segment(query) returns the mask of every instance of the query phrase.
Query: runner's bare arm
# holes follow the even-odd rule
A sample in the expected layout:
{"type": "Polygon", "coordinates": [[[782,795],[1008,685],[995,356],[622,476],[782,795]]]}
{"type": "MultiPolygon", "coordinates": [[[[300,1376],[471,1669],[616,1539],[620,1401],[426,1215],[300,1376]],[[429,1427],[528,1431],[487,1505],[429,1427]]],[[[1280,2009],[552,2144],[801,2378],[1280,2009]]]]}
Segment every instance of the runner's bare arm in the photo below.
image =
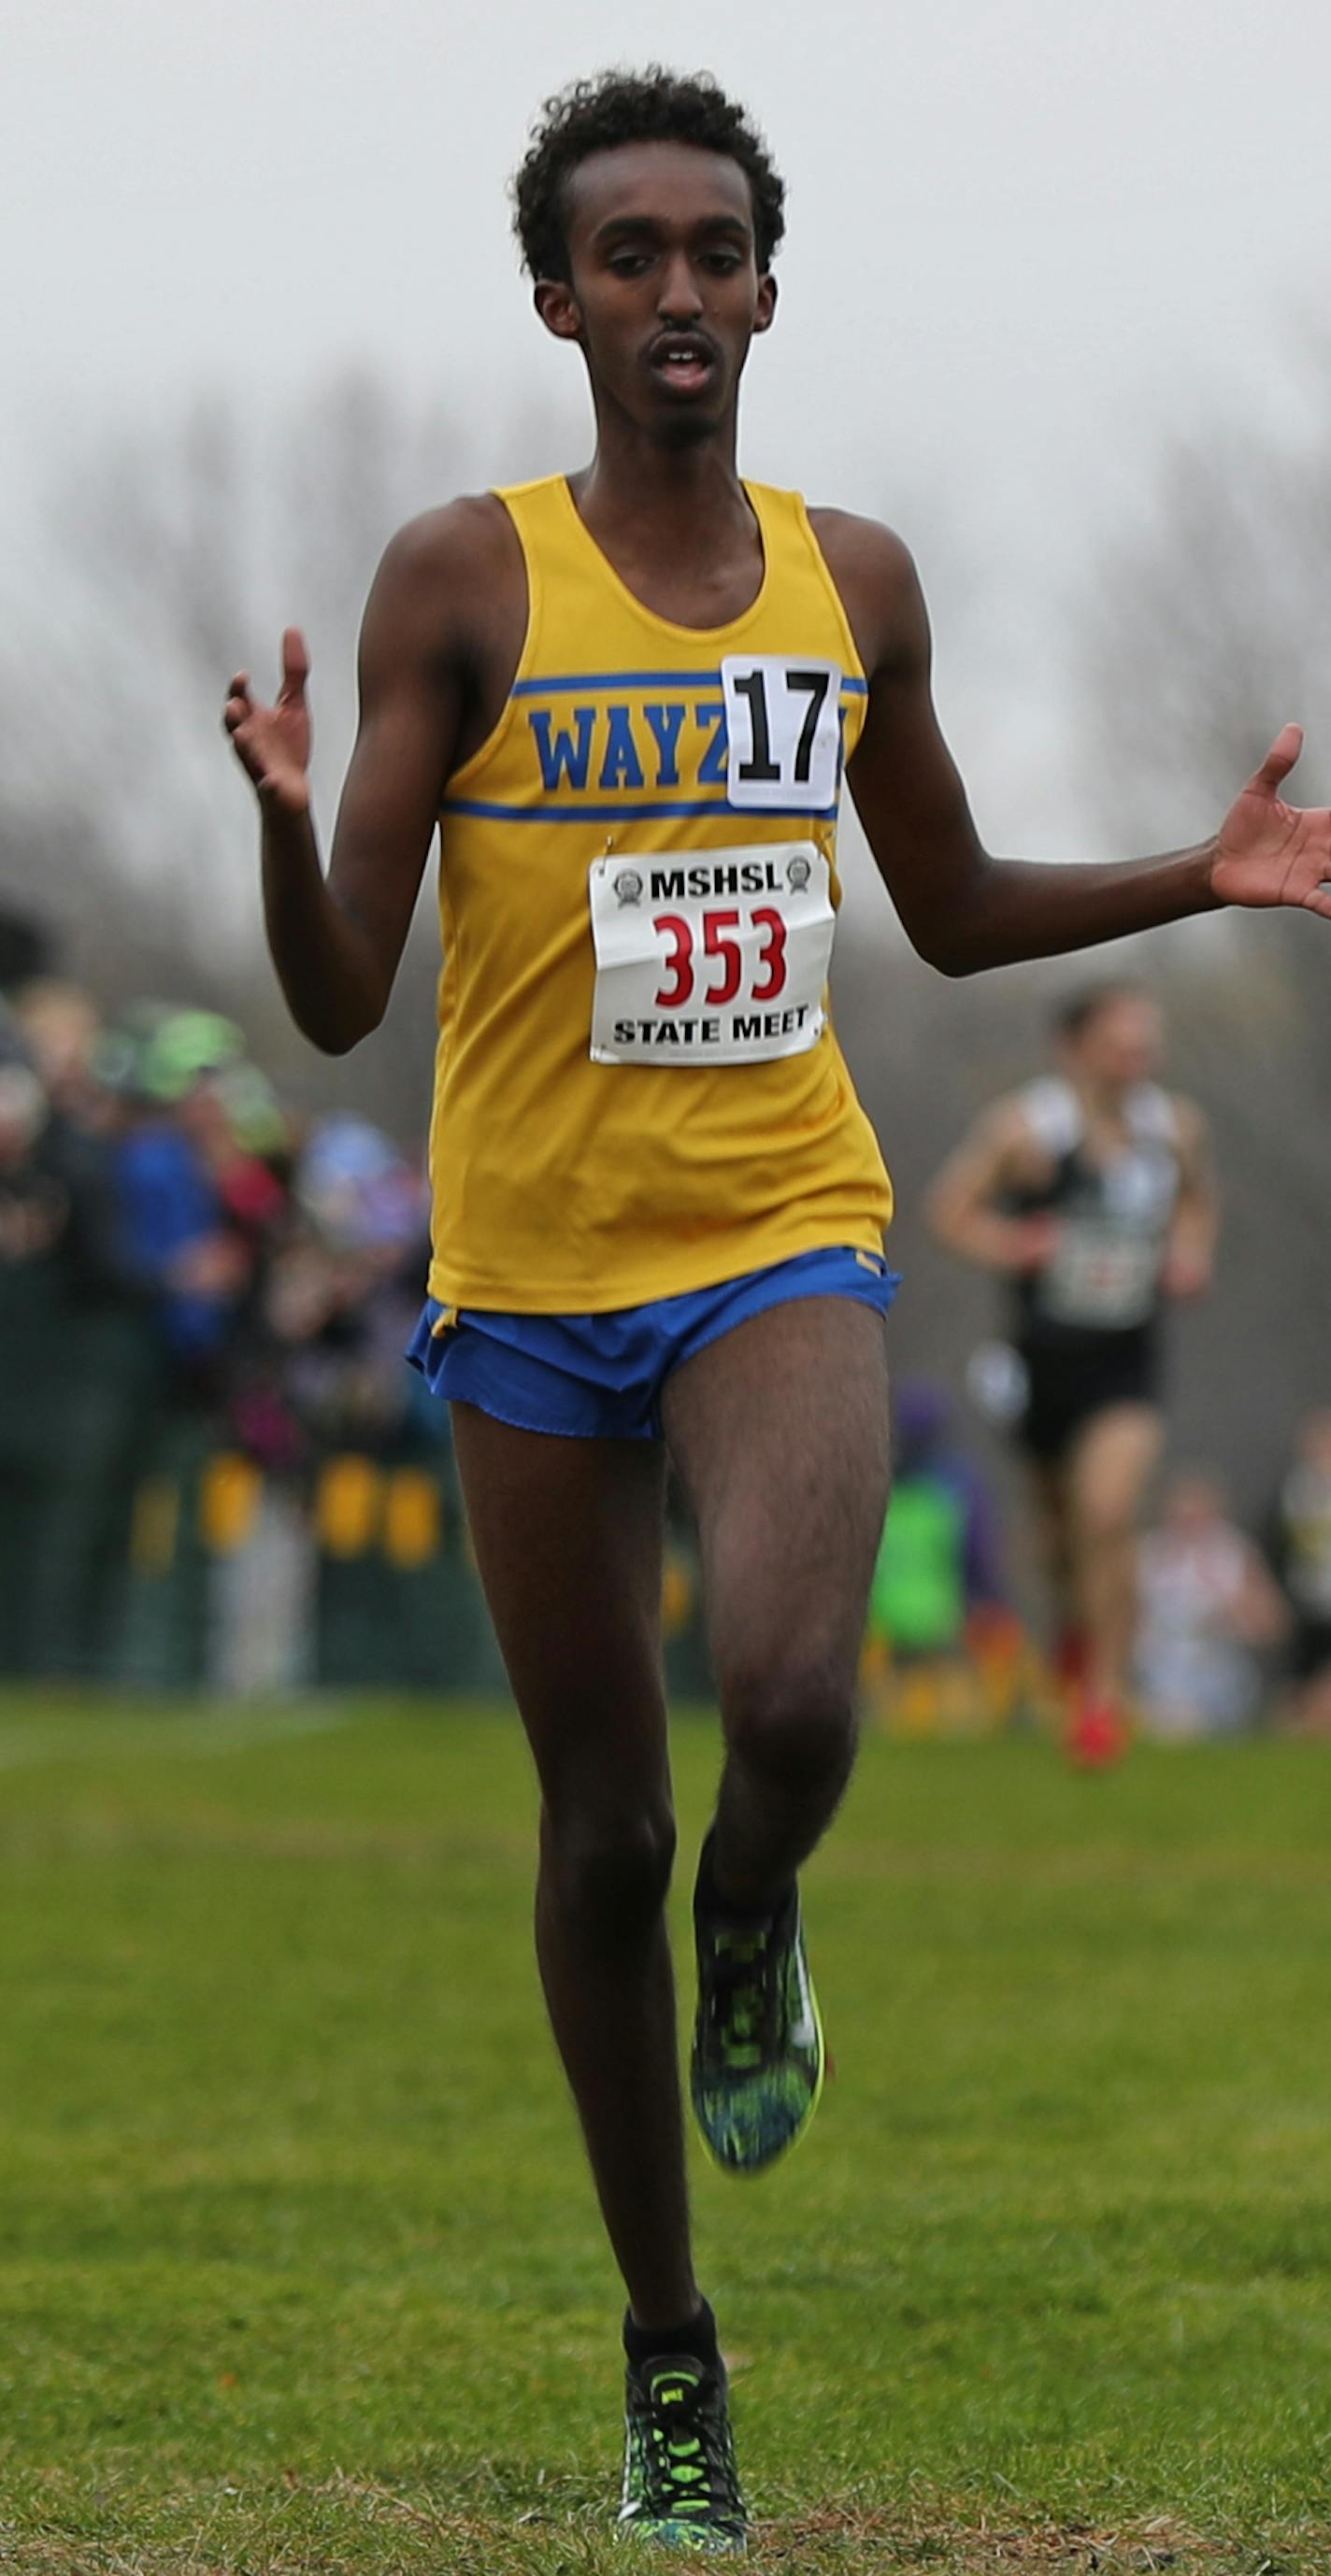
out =
{"type": "Polygon", "coordinates": [[[1219,1212],[1206,1118],[1194,1102],[1178,1097],[1174,1100],[1179,1170],[1179,1188],[1171,1222],[1162,1275],[1165,1294],[1179,1299],[1200,1295],[1210,1286],[1219,1224],[1219,1212]]]}
{"type": "Polygon", "coordinates": [[[1054,1248],[1058,1222],[1047,1214],[1010,1215],[1000,1205],[1006,1192],[1038,1178],[1042,1159],[1019,1101],[1010,1097],[987,1108],[941,1167],[924,1198],[924,1214],[932,1234],[949,1250],[987,1269],[1020,1274],[1044,1267],[1054,1248]]]}
{"type": "Polygon", "coordinates": [[[929,962],[950,975],[1076,950],[1224,905],[1297,905],[1331,919],[1331,813],[1292,808],[1277,793],[1302,747],[1300,729],[1288,724],[1214,836],[1191,850],[1123,862],[1059,864],[995,858],[984,848],[933,708],[929,624],[914,566],[900,539],[876,524],[820,510],[814,525],[849,614],[870,684],[867,720],[846,775],[878,866],[912,943],[929,962]]]}
{"type": "Polygon", "coordinates": [[[309,667],[302,639],[294,629],[284,637],[282,687],[274,708],[257,703],[242,672],[232,682],[223,720],[261,802],[264,911],[270,950],[292,1016],[305,1035],[328,1053],[344,1053],[380,1023],[401,955],[447,777],[455,765],[472,683],[475,600],[494,566],[493,504],[460,501],[410,524],[389,545],[372,586],[363,621],[359,660],[360,715],[357,737],[342,794],[327,877],[321,867],[311,811],[308,769],[310,730],[304,690],[309,667]]]}

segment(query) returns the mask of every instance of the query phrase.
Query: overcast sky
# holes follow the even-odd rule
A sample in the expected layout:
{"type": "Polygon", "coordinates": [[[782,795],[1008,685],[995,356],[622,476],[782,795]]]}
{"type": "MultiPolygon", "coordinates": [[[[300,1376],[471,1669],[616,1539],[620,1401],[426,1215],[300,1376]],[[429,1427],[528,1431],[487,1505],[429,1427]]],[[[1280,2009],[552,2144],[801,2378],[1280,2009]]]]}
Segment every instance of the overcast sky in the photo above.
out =
{"type": "MultiPolygon", "coordinates": [[[[752,102],[791,188],[779,323],[749,371],[743,455],[752,473],[898,519],[958,625],[955,717],[981,821],[1001,845],[1023,826],[1048,833],[1055,788],[1064,606],[1149,475],[1162,438],[1217,419],[1287,419],[1299,402],[1297,342],[1331,312],[1331,9],[1313,0],[917,0],[893,10],[835,0],[744,0],[649,9],[635,1],[285,0],[8,0],[4,54],[5,359],[0,418],[12,497],[53,418],[145,410],[206,383],[263,406],[359,357],[410,389],[436,390],[474,426],[483,476],[488,424],[554,400],[561,431],[576,361],[540,334],[514,263],[504,185],[543,93],[612,60],[708,67],[752,102]],[[974,677],[983,641],[1012,697],[1006,719],[974,677]]],[[[563,436],[532,463],[573,463],[563,436]]]]}

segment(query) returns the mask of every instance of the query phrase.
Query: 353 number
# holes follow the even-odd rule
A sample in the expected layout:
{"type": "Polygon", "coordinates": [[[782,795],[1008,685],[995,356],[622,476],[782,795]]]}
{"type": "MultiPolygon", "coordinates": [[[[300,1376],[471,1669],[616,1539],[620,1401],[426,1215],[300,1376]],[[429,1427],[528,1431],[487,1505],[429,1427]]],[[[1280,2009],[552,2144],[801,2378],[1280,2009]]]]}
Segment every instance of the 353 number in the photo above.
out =
{"type": "MultiPolygon", "coordinates": [[[[664,913],[653,916],[653,929],[670,943],[665,961],[666,980],[656,994],[657,1007],[684,1009],[697,999],[716,1008],[734,1001],[740,993],[744,971],[744,956],[740,937],[741,913],[738,907],[706,910],[701,917],[701,956],[692,922],[682,915],[664,913]],[[707,976],[699,995],[699,974],[707,976]]],[[[774,1001],[785,987],[787,931],[782,915],[772,906],[758,906],[749,911],[750,926],[760,933],[755,975],[747,998],[756,1005],[774,1001]]]]}

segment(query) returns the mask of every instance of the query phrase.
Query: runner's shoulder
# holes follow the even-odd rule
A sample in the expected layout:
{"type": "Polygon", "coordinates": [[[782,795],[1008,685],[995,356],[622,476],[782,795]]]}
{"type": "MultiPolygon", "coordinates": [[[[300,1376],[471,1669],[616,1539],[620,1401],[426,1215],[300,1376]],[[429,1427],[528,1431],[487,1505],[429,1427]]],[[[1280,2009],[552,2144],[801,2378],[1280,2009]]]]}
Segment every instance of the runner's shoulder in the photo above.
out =
{"type": "Polygon", "coordinates": [[[834,556],[839,564],[855,561],[866,563],[875,579],[886,582],[913,582],[916,577],[913,559],[902,537],[884,522],[837,507],[809,503],[808,518],[830,563],[834,556]]]}
{"type": "Polygon", "coordinates": [[[928,650],[927,620],[915,561],[902,537],[885,523],[839,508],[810,506],[809,521],[851,622],[864,667],[871,672],[911,662],[928,650]]]}
{"type": "Polygon", "coordinates": [[[366,637],[390,665],[402,667],[418,659],[448,665],[476,665],[520,648],[528,591],[520,546],[505,506],[490,492],[473,492],[409,519],[386,544],[366,607],[366,637]]]}
{"type": "Polygon", "coordinates": [[[390,538],[378,568],[378,579],[404,598],[457,592],[464,601],[472,581],[488,587],[509,580],[523,583],[523,553],[505,506],[493,492],[463,492],[462,496],[421,512],[390,538]]]}
{"type": "Polygon", "coordinates": [[[1006,1182],[1039,1184],[1057,1162],[1060,1139],[1051,1132],[1052,1122],[1042,1116],[1038,1085],[1033,1083],[995,1099],[981,1111],[971,1132],[974,1149],[991,1161],[997,1174],[1006,1182]]]}

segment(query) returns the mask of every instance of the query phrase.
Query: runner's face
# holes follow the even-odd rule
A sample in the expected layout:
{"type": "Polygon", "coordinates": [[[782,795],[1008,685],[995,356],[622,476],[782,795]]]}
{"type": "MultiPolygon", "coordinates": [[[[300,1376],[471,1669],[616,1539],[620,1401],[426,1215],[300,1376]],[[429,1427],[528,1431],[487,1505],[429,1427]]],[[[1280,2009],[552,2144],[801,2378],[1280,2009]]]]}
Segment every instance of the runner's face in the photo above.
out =
{"type": "Polygon", "coordinates": [[[567,188],[566,217],[572,283],[540,281],[536,301],[547,328],[582,345],[597,394],[666,445],[694,444],[713,433],[731,414],[751,337],[770,326],[775,304],[775,282],[757,272],[750,184],[739,165],[724,155],[677,143],[648,141],[591,154],[573,173],[567,188]]]}
{"type": "Polygon", "coordinates": [[[1086,1025],[1069,1050],[1076,1070],[1097,1086],[1109,1090],[1128,1089],[1159,1074],[1164,1054],[1163,1024],[1157,1006],[1146,997],[1126,994],[1107,1000],[1086,1025]]]}

